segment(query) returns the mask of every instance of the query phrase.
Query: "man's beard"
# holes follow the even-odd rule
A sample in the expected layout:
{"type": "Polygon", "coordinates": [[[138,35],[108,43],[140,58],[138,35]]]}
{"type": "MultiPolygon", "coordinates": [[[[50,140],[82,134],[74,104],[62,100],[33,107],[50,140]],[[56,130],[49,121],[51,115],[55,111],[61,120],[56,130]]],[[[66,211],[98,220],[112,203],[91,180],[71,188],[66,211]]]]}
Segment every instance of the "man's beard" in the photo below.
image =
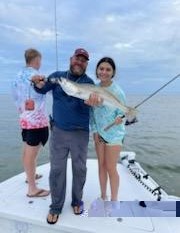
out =
{"type": "Polygon", "coordinates": [[[84,74],[86,70],[86,68],[83,68],[80,66],[79,65],[77,66],[81,67],[78,69],[74,68],[74,67],[78,65],[73,65],[70,65],[70,70],[72,74],[76,76],[80,76],[84,74]]]}

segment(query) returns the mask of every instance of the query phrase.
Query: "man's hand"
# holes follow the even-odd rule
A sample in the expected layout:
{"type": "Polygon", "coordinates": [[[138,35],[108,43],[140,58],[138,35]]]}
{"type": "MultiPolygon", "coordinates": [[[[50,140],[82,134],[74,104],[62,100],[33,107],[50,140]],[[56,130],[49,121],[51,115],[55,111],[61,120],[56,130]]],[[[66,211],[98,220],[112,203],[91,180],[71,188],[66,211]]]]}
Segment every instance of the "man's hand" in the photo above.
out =
{"type": "Polygon", "coordinates": [[[102,104],[103,103],[103,99],[100,97],[99,96],[97,93],[92,93],[89,97],[89,99],[85,101],[86,104],[90,106],[97,106],[102,104]]]}
{"type": "Polygon", "coordinates": [[[39,75],[35,75],[33,76],[32,76],[31,80],[35,85],[36,87],[41,88],[45,85],[45,76],[39,75]]]}

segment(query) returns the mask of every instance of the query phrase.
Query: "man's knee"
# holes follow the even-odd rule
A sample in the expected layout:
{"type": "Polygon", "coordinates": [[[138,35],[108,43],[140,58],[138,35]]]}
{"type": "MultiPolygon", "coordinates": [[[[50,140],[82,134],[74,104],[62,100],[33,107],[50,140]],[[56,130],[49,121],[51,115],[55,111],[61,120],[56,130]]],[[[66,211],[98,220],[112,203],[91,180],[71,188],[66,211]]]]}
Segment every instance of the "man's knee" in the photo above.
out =
{"type": "Polygon", "coordinates": [[[76,162],[74,163],[73,164],[73,173],[79,175],[83,175],[81,176],[86,175],[87,170],[86,165],[87,164],[81,164],[77,162],[76,162]]]}

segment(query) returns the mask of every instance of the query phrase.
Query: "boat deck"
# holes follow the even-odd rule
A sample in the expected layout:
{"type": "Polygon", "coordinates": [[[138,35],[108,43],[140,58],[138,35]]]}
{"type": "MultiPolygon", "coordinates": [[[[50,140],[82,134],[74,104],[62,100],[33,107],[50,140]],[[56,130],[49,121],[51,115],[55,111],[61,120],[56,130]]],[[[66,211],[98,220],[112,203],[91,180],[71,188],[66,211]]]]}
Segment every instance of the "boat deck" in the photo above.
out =
{"type": "MultiPolygon", "coordinates": [[[[89,209],[92,215],[93,204],[99,195],[98,169],[96,160],[87,160],[87,166],[88,170],[87,175],[87,179],[84,192],[85,213],[81,216],[76,216],[74,215],[70,206],[71,200],[71,183],[72,179],[71,168],[71,161],[69,158],[68,162],[67,177],[68,177],[67,184],[66,199],[63,211],[57,224],[53,225],[52,226],[46,223],[46,217],[49,209],[50,201],[50,196],[38,198],[28,198],[26,195],[27,189],[27,185],[25,182],[25,174],[22,173],[5,181],[0,184],[0,220],[1,226],[0,232],[12,233],[17,232],[27,233],[38,232],[38,233],[45,232],[51,233],[60,232],[118,232],[122,229],[122,232],[133,233],[139,232],[139,230],[144,231],[154,231],[154,226],[150,217],[142,218],[121,218],[115,211],[115,215],[110,218],[96,217],[96,209],[94,217],[87,217],[89,209]],[[7,231],[1,231],[3,228],[7,231]]],[[[133,201],[136,203],[141,200],[153,200],[153,195],[138,182],[132,175],[127,168],[120,164],[118,164],[118,170],[121,178],[120,183],[119,200],[123,203],[126,201],[133,201]]],[[[38,181],[39,187],[49,189],[48,183],[49,167],[48,163],[37,168],[38,174],[43,174],[43,178],[38,181]]],[[[135,216],[134,210],[130,207],[123,209],[128,211],[129,216],[135,216]]],[[[164,222],[161,227],[166,232],[167,228],[166,224],[164,222]]],[[[158,222],[163,220],[165,218],[159,218],[158,222]]],[[[142,212],[143,207],[140,207],[142,212]]]]}

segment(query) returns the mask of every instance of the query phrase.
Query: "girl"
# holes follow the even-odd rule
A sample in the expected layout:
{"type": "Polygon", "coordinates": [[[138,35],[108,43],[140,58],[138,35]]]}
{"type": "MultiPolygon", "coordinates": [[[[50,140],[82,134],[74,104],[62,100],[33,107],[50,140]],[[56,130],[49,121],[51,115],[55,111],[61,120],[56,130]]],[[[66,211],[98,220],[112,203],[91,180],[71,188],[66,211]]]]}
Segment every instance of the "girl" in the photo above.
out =
{"type": "MultiPolygon", "coordinates": [[[[101,198],[106,201],[107,195],[106,191],[107,187],[107,183],[108,177],[110,182],[111,196],[111,201],[117,201],[118,197],[119,180],[119,176],[116,167],[121,149],[125,133],[125,127],[121,117],[125,114],[119,109],[112,107],[107,106],[103,105],[92,107],[91,116],[91,127],[92,129],[96,152],[98,160],[99,174],[99,178],[101,193],[101,198]],[[112,123],[114,123],[113,126],[106,130],[107,126],[112,123]]],[[[115,75],[116,69],[114,61],[108,57],[104,57],[97,63],[96,70],[96,76],[100,81],[98,85],[106,89],[110,92],[115,96],[124,104],[125,100],[125,96],[123,91],[118,85],[113,82],[113,78],[115,75]]]]}

